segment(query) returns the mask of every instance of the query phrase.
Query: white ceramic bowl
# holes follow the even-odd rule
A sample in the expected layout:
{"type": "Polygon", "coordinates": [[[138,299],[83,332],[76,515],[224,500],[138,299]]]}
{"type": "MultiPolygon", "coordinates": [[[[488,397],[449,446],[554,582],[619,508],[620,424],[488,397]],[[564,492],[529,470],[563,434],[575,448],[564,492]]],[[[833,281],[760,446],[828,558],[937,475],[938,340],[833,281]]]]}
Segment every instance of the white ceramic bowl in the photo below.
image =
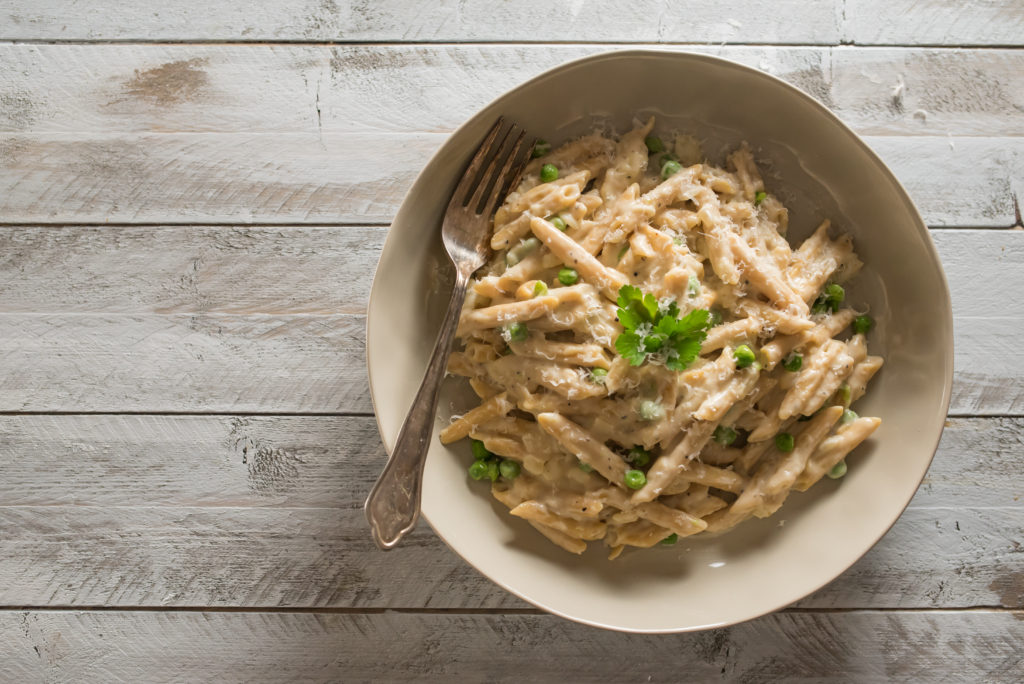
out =
{"type": "MultiPolygon", "coordinates": [[[[636,115],[657,114],[657,130],[685,129],[699,136],[710,159],[722,163],[722,152],[748,140],[766,173],[766,185],[784,199],[791,212],[790,241],[800,241],[825,217],[854,236],[856,250],[866,266],[849,291],[850,301],[867,303],[878,323],[868,339],[871,352],[884,355],[886,364],[855,408],[862,414],[883,417],[882,427],[848,459],[850,473],[840,481],[823,480],[806,493],[794,493],[774,517],[746,522],[720,538],[685,538],[672,547],[628,551],[611,563],[600,543],[578,558],[557,548],[491,498],[487,486],[465,476],[471,458],[466,441],[448,448],[433,439],[426,465],[422,511],[434,530],[459,555],[499,585],[542,609],[590,625],[632,632],[674,632],[718,627],[753,618],[790,604],[832,581],[868,551],[894,523],[918,488],[937,446],[949,402],[953,359],[951,306],[945,277],[926,228],[902,187],[870,149],[826,108],[802,92],[764,73],[721,59],[687,53],[634,50],[601,54],[562,65],[502,95],[457,130],[422,171],[397,214],[382,253],[368,305],[367,353],[371,392],[384,444],[390,449],[420,381],[450,289],[451,269],[440,245],[439,226],[444,208],[463,166],[499,114],[556,144],[605,124],[625,132],[636,115]]],[[[436,424],[445,425],[454,411],[470,405],[471,392],[461,379],[448,378],[436,424]]]]}

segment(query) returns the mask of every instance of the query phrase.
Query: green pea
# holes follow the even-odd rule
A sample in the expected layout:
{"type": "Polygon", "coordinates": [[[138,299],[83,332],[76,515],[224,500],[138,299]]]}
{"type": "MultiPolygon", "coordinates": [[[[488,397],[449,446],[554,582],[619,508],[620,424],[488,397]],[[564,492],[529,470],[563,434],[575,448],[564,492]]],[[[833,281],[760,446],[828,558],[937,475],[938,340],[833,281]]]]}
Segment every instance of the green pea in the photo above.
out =
{"type": "Polygon", "coordinates": [[[661,168],[661,176],[663,180],[665,180],[682,170],[682,166],[678,161],[668,160],[663,165],[661,168]]]}
{"type": "Polygon", "coordinates": [[[713,433],[713,440],[718,443],[724,446],[729,446],[736,440],[738,433],[733,428],[726,426],[718,426],[713,433]]]}
{"type": "Polygon", "coordinates": [[[659,420],[665,417],[665,410],[659,401],[653,400],[643,400],[638,404],[637,413],[641,419],[647,421],[659,420]]]}
{"type": "Polygon", "coordinates": [[[650,154],[654,154],[665,151],[665,147],[663,142],[658,136],[648,136],[643,140],[650,154]]]}
{"type": "Polygon", "coordinates": [[[672,161],[679,162],[678,158],[674,153],[668,152],[659,157],[658,161],[659,165],[664,166],[667,162],[672,161]]]}
{"type": "Polygon", "coordinates": [[[767,197],[767,193],[762,190],[755,192],[755,197],[754,202],[755,206],[760,205],[767,197]]]}
{"type": "Polygon", "coordinates": [[[534,296],[542,296],[548,294],[548,288],[546,284],[542,281],[537,281],[533,289],[534,296]]]}
{"type": "Polygon", "coordinates": [[[845,409],[842,414],[840,421],[841,424],[847,424],[852,422],[858,419],[859,415],[851,409],[845,409]]]}
{"type": "Polygon", "coordinates": [[[751,366],[756,360],[756,356],[752,349],[748,345],[744,344],[737,347],[733,350],[733,354],[736,363],[736,367],[740,369],[751,366]]]}
{"type": "Polygon", "coordinates": [[[644,487],[648,481],[643,471],[632,469],[626,471],[624,478],[624,483],[629,489],[638,490],[644,487]]]}
{"type": "Polygon", "coordinates": [[[792,452],[795,446],[795,441],[792,434],[783,432],[775,436],[775,443],[776,447],[779,451],[786,452],[792,452]]]}
{"type": "Polygon", "coordinates": [[[650,452],[641,446],[637,445],[630,449],[626,459],[630,464],[638,468],[646,467],[651,462],[652,456],[650,452]]]}
{"type": "Polygon", "coordinates": [[[835,395],[835,399],[840,405],[849,406],[851,397],[851,391],[849,385],[843,382],[838,389],[835,395]]]}
{"type": "Polygon", "coordinates": [[[518,244],[508,250],[506,254],[506,265],[513,266],[519,263],[524,258],[540,246],[540,241],[535,237],[531,237],[522,241],[518,244]]]}
{"type": "Polygon", "coordinates": [[[521,472],[521,467],[519,463],[515,461],[506,459],[501,461],[499,465],[500,476],[508,480],[512,480],[519,476],[521,472]]]}
{"type": "Polygon", "coordinates": [[[557,277],[560,283],[567,286],[575,284],[579,278],[578,272],[574,269],[566,267],[560,270],[557,277]]]}
{"type": "Polygon", "coordinates": [[[722,315],[719,310],[715,309],[711,309],[709,312],[709,323],[710,327],[715,327],[721,324],[723,320],[722,315]]]}
{"type": "Polygon", "coordinates": [[[527,326],[521,322],[515,322],[506,327],[506,330],[508,334],[508,340],[511,342],[520,342],[526,340],[529,334],[527,326]]]}
{"type": "Polygon", "coordinates": [[[478,481],[487,476],[488,466],[486,462],[477,460],[470,465],[468,469],[469,476],[474,480],[478,481]]]}
{"type": "Polygon", "coordinates": [[[787,357],[783,363],[783,368],[789,372],[798,372],[802,367],[802,355],[794,353],[787,357]]]}
{"type": "Polygon", "coordinates": [[[589,373],[591,381],[597,384],[603,384],[607,375],[608,375],[608,371],[603,368],[596,367],[591,369],[589,373]]]}
{"type": "Polygon", "coordinates": [[[499,464],[497,459],[492,459],[486,462],[486,475],[492,482],[496,482],[500,474],[499,464]]]}
{"type": "Polygon", "coordinates": [[[558,168],[554,165],[549,163],[543,165],[540,172],[540,180],[545,183],[551,182],[557,180],[559,176],[558,168]]]}
{"type": "Polygon", "coordinates": [[[565,221],[560,215],[554,215],[546,219],[559,230],[563,232],[567,231],[567,225],[565,221]]]}
{"type": "Polygon", "coordinates": [[[827,472],[827,476],[831,479],[838,479],[843,477],[847,472],[847,465],[844,460],[837,464],[827,472]]]}
{"type": "Polygon", "coordinates": [[[475,460],[482,461],[493,455],[486,447],[482,441],[473,439],[471,443],[472,452],[475,460]]]}
{"type": "Polygon", "coordinates": [[[583,461],[579,461],[578,464],[579,469],[587,473],[593,472],[593,467],[583,461]]]}
{"type": "Polygon", "coordinates": [[[856,316],[853,322],[853,330],[855,334],[865,334],[870,331],[874,324],[873,319],[867,315],[856,316]]]}
{"type": "Polygon", "coordinates": [[[551,150],[551,144],[542,139],[538,139],[535,144],[531,152],[531,158],[538,158],[548,154],[551,150]]]}
{"type": "Polygon", "coordinates": [[[844,289],[838,284],[832,283],[827,285],[812,306],[812,313],[819,314],[828,311],[835,313],[838,309],[840,304],[844,301],[845,295],[844,289]]]}
{"type": "Polygon", "coordinates": [[[660,544],[668,546],[676,544],[678,540],[678,533],[672,533],[667,537],[659,542],[660,544]]]}
{"type": "Polygon", "coordinates": [[[690,298],[697,297],[701,291],[701,285],[699,280],[694,274],[690,274],[688,279],[687,288],[687,293],[690,298]]]}

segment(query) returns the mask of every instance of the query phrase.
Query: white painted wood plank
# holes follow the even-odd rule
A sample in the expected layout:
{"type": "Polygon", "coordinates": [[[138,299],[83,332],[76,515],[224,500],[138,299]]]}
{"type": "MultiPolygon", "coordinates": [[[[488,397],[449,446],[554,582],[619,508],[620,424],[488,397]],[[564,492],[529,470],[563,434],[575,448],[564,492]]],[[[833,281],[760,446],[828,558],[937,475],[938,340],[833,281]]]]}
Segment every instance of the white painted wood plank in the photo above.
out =
{"type": "MultiPolygon", "coordinates": [[[[189,226],[24,226],[0,228],[0,313],[225,313],[242,314],[361,313],[365,310],[370,283],[388,228],[380,226],[340,226],[229,227],[193,225],[189,226]]],[[[1024,318],[1024,298],[992,295],[1004,289],[1008,296],[1024,285],[1016,280],[1024,276],[1024,230],[934,230],[930,232],[949,280],[956,318],[1024,318]]]]}
{"type": "MultiPolygon", "coordinates": [[[[294,607],[501,609],[525,605],[466,566],[423,525],[397,550],[384,555],[371,543],[360,507],[385,458],[372,419],[351,417],[81,416],[4,416],[0,420],[4,457],[0,474],[0,605],[294,607]]],[[[952,420],[922,489],[892,531],[846,574],[799,604],[819,608],[909,608],[990,605],[1024,607],[1024,579],[1018,559],[1024,516],[1016,471],[1023,452],[1021,419],[952,420]]],[[[481,496],[468,480],[452,483],[458,496],[481,496]]]]}
{"type": "Polygon", "coordinates": [[[528,0],[512,5],[432,0],[415,4],[405,0],[368,3],[357,0],[305,0],[284,4],[261,0],[237,7],[231,3],[201,4],[194,0],[155,7],[141,0],[118,3],[118,12],[108,12],[70,0],[8,0],[0,6],[0,39],[72,40],[357,41],[384,42],[541,41],[735,43],[796,43],[835,44],[841,41],[862,44],[1021,45],[1024,14],[1013,0],[989,0],[967,3],[950,0],[911,1],[835,0],[807,3],[796,0],[745,0],[725,6],[687,3],[683,9],[660,0],[638,0],[625,9],[610,0],[585,0],[566,6],[541,0],[528,0]]]}
{"type": "MultiPolygon", "coordinates": [[[[442,134],[330,134],[244,133],[232,134],[172,133],[95,137],[66,134],[0,136],[0,214],[6,222],[31,223],[176,222],[253,223],[381,223],[391,221],[412,181],[444,139],[442,134]]],[[[1024,138],[947,137],[866,137],[908,190],[927,223],[934,226],[1009,227],[1014,221],[1013,196],[1021,194],[1020,179],[1024,177],[1024,138]]]]}
{"type": "MultiPolygon", "coordinates": [[[[509,609],[527,605],[477,573],[440,542],[426,525],[418,528],[395,551],[383,553],[372,542],[361,508],[102,507],[57,505],[0,507],[0,606],[219,607],[509,609]]],[[[982,606],[1024,607],[1024,575],[1020,561],[1024,507],[970,509],[910,508],[876,547],[838,579],[800,602],[800,606],[828,609],[939,608],[982,606]]]]}
{"type": "Polygon", "coordinates": [[[438,134],[397,135],[390,141],[371,134],[261,133],[225,134],[181,133],[93,137],[74,133],[40,136],[0,135],[0,214],[7,222],[137,222],[310,223],[339,222],[376,223],[390,221],[419,170],[445,138],[438,134]]]}
{"type": "Polygon", "coordinates": [[[387,227],[319,227],[132,226],[108,227],[18,226],[0,229],[0,312],[5,313],[316,314],[363,313],[387,227]]]}
{"type": "MultiPolygon", "coordinates": [[[[339,508],[351,511],[360,507],[386,457],[372,416],[184,416],[158,415],[0,415],[3,457],[0,467],[0,506],[114,506],[339,508]]],[[[1018,460],[1024,456],[1024,418],[955,418],[948,421],[935,460],[910,508],[1024,508],[1018,477],[1018,460]]],[[[469,464],[468,445],[460,448],[469,464]]]]}
{"type": "Polygon", "coordinates": [[[288,3],[260,0],[240,5],[229,3],[202,4],[193,0],[155,6],[142,0],[119,2],[115,13],[69,0],[8,0],[0,13],[0,39],[97,40],[363,41],[378,42],[590,41],[732,43],[835,43],[840,39],[837,0],[809,3],[798,0],[742,0],[727,7],[688,2],[683,8],[660,0],[638,0],[626,8],[611,0],[584,0],[568,5],[537,0],[524,0],[518,3],[466,3],[453,0],[383,0],[375,3],[362,0],[304,0],[288,3]]]}
{"type": "Polygon", "coordinates": [[[629,681],[666,682],[691,681],[759,682],[778,681],[848,681],[871,682],[979,681],[998,683],[1019,681],[1024,634],[1020,612],[822,613],[784,612],[728,628],[692,634],[668,635],[630,635],[599,630],[545,615],[355,614],[70,612],[11,611],[0,614],[0,656],[19,682],[117,681],[320,682],[492,681],[504,682],[629,681]]]}
{"type": "MultiPolygon", "coordinates": [[[[363,362],[363,316],[332,313],[363,311],[384,228],[348,227],[231,228],[170,226],[166,227],[7,227],[0,234],[0,358],[14,370],[0,379],[0,411],[300,412],[370,411],[363,362]]],[[[1024,322],[1024,299],[993,294],[1024,290],[1024,231],[932,231],[953,292],[957,357],[952,414],[1020,414],[1024,409],[1024,351],[1017,342],[1024,322]]]]}
{"type": "MultiPolygon", "coordinates": [[[[392,217],[409,184],[448,132],[501,91],[560,61],[599,50],[597,46],[551,46],[544,50],[521,46],[157,46],[6,45],[0,53],[13,67],[0,74],[0,215],[11,222],[385,222],[392,217]]],[[[707,49],[772,72],[814,94],[864,134],[905,183],[930,223],[943,226],[1009,226],[1013,219],[1012,197],[1024,175],[1020,137],[1024,129],[1024,53],[1008,50],[964,52],[913,50],[711,48],[707,49]],[[902,100],[891,95],[897,83],[904,83],[902,100]]]]}
{"type": "MultiPolygon", "coordinates": [[[[448,132],[501,93],[559,63],[609,49],[600,45],[442,45],[336,46],[286,45],[16,45],[0,45],[0,58],[9,68],[0,74],[0,131],[33,133],[260,132],[448,132]]],[[[719,56],[774,74],[815,96],[863,135],[1021,135],[1024,131],[1024,56],[1019,50],[954,51],[935,49],[794,48],[734,46],[707,46],[685,50],[719,56]],[[904,85],[898,98],[892,94],[900,82],[904,85]]]]}
{"type": "MultiPolygon", "coordinates": [[[[229,412],[280,413],[371,412],[364,362],[364,317],[355,315],[107,314],[4,314],[0,316],[0,358],[11,371],[0,378],[0,411],[59,412],[229,412]]],[[[956,366],[951,415],[1021,414],[1024,410],[1024,352],[1017,343],[1023,326],[1019,317],[982,319],[966,318],[955,321],[956,366]]]]}
{"type": "Polygon", "coordinates": [[[1024,40],[1024,5],[1014,0],[926,0],[922,1],[860,0],[845,0],[843,4],[844,38],[858,44],[923,44],[960,46],[979,45],[1021,45],[1024,40]]]}
{"type": "Polygon", "coordinates": [[[371,411],[364,361],[365,318],[351,315],[245,315],[9,314],[0,316],[0,360],[9,371],[0,378],[0,411],[43,411],[276,412],[285,413],[371,411]]]}

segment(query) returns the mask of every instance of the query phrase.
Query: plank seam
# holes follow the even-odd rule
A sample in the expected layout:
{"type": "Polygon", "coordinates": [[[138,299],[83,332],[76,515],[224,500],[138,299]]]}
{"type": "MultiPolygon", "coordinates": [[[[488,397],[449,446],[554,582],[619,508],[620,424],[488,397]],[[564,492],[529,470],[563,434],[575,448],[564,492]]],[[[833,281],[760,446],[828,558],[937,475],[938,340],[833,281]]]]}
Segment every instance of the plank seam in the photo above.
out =
{"type": "Polygon", "coordinates": [[[112,39],[21,39],[0,37],[0,45],[191,45],[214,46],[274,46],[293,45],[330,47],[339,46],[391,47],[526,46],[581,46],[636,47],[640,46],[663,47],[698,47],[703,48],[726,47],[828,48],[889,49],[931,49],[944,51],[975,50],[1024,50],[1024,44],[959,43],[955,44],[931,43],[865,43],[841,39],[837,42],[736,42],[726,41],[702,42],[601,41],[564,41],[542,40],[496,41],[492,40],[476,41],[427,40],[405,41],[340,40],[334,41],[291,39],[267,40],[263,39],[243,40],[203,39],[142,39],[134,38],[112,39]]]}
{"type": "MultiPolygon", "coordinates": [[[[326,607],[298,607],[176,606],[46,606],[19,605],[15,606],[0,606],[0,612],[110,612],[179,613],[302,614],[315,615],[374,615],[389,614],[412,615],[531,615],[548,616],[547,612],[537,608],[460,608],[326,607]]],[[[775,612],[786,614],[894,613],[916,613],[927,614],[950,613],[1004,613],[1024,616],[1024,608],[992,605],[980,605],[961,607],[849,607],[827,608],[786,608],[775,612]]]]}

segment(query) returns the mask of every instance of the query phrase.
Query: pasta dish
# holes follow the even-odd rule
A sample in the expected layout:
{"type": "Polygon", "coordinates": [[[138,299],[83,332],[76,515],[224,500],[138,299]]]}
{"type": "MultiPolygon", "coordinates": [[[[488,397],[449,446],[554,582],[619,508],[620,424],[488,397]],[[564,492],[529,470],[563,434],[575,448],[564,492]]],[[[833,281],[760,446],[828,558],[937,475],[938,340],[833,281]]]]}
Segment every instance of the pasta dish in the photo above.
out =
{"type": "Polygon", "coordinates": [[[724,169],[704,161],[699,142],[689,135],[653,136],[653,118],[618,138],[595,132],[556,148],[538,141],[530,163],[493,218],[492,258],[473,278],[457,332],[462,346],[452,354],[448,372],[466,377],[481,402],[441,431],[442,443],[472,438],[471,477],[490,482],[492,495],[559,547],[581,554],[589,541],[604,540],[613,559],[625,548],[672,544],[680,537],[726,530],[745,520],[774,514],[793,490],[804,491],[826,475],[836,479],[846,473],[846,456],[880,425],[880,418],[858,416],[851,408],[883,361],[866,353],[872,318],[846,304],[844,284],[862,268],[849,236],[831,232],[828,220],[795,249],[787,242],[788,210],[766,188],[746,143],[729,155],[724,169]]]}

